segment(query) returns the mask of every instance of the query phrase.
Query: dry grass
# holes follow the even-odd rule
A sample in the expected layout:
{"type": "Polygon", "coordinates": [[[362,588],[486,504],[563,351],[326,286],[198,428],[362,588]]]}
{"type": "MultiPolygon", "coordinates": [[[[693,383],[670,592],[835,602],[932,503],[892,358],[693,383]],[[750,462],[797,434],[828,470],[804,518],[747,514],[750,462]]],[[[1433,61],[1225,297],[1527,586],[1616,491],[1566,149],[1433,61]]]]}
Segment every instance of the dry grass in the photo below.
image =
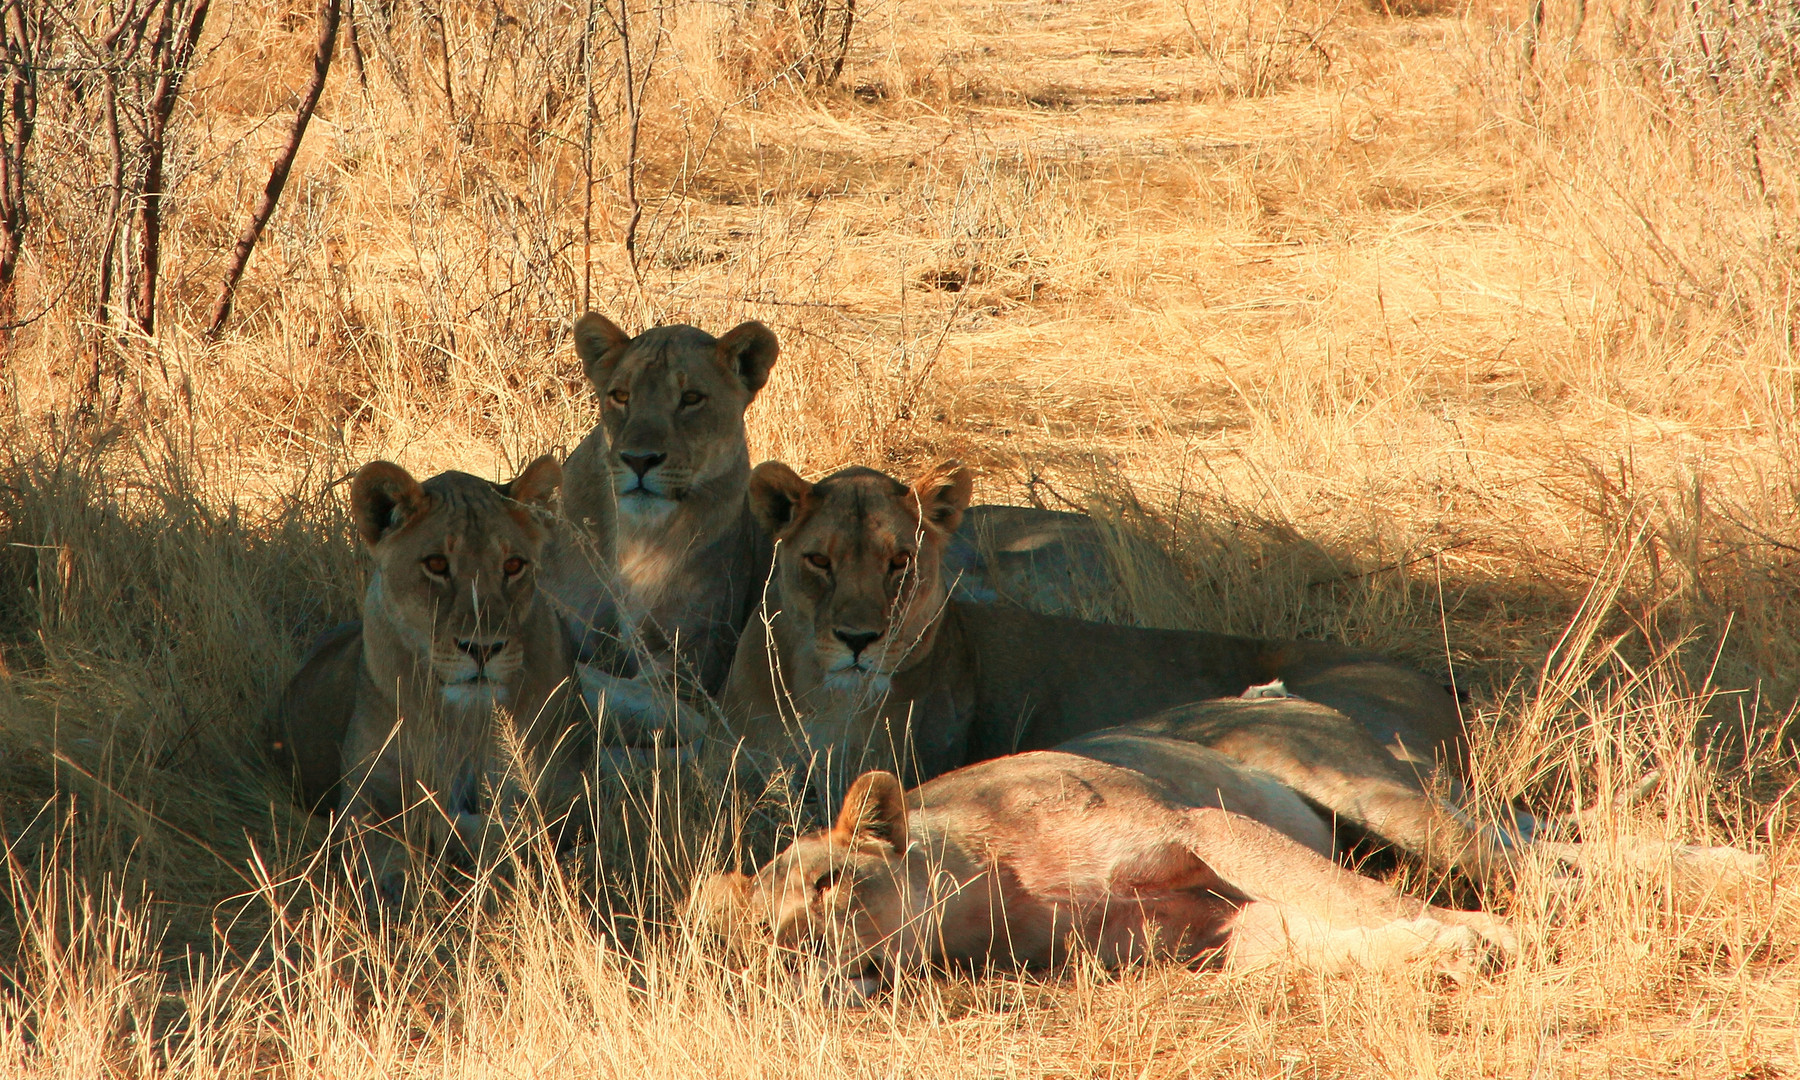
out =
{"type": "Polygon", "coordinates": [[[96,129],[73,96],[46,94],[35,161],[38,200],[17,309],[43,316],[7,335],[0,567],[0,804],[11,849],[13,963],[0,996],[0,1057],[20,1075],[955,1075],[959,1076],[1664,1075],[1766,1078],[1800,1072],[1800,941],[1783,731],[1800,690],[1800,345],[1800,119],[1793,104],[1800,26],[1772,5],[1599,3],[1533,16],[1523,3],[1334,5],[1318,0],[911,0],[866,7],[841,80],[819,88],[793,6],[685,1],[633,10],[631,70],[604,4],[584,67],[581,4],[367,3],[361,17],[367,89],[340,63],[222,344],[197,338],[214,283],[303,79],[313,28],[300,9],[240,4],[216,14],[173,149],[174,203],[159,340],[106,336],[92,322],[96,129]],[[1601,873],[1571,910],[1550,912],[1533,879],[1507,899],[1529,945],[1517,964],[1458,990],[1428,980],[1144,971],[1040,981],[920,979],[867,1011],[828,1009],[767,966],[721,971],[679,934],[656,930],[689,867],[720,855],[718,807],[695,791],[632,792],[595,869],[603,916],[557,875],[478,889],[445,917],[377,934],[302,880],[317,829],[290,811],[255,747],[270,700],[314,632],[355,613],[359,573],[336,484],[368,457],[503,476],[538,452],[571,447],[593,418],[565,328],[584,302],[627,322],[765,320],[781,333],[785,356],[751,417],[754,450],[812,473],[854,461],[905,471],[953,454],[983,468],[982,499],[1097,507],[1170,548],[1188,580],[1134,583],[1128,609],[1142,622],[1345,639],[1396,654],[1472,688],[1482,793],[1556,811],[1606,800],[1651,765],[1672,778],[1651,804],[1590,825],[1589,841],[1645,833],[1769,850],[1777,882],[1754,895],[1690,897],[1668,882],[1601,873]],[[628,259],[633,187],[643,215],[628,259]],[[627,177],[633,114],[642,151],[627,177]]]}

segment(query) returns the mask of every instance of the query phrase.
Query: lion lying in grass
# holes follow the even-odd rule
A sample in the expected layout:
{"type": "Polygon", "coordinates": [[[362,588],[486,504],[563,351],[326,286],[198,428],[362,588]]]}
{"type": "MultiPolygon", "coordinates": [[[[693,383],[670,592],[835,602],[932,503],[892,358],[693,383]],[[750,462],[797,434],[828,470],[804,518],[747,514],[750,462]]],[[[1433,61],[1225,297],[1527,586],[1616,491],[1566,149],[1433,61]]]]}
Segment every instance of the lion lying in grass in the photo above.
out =
{"type": "MultiPolygon", "coordinates": [[[[1105,625],[949,599],[938,562],[970,496],[970,473],[951,462],[909,487],[870,469],[847,469],[810,485],[780,463],[765,463],[752,476],[751,501],[779,544],[763,632],[743,636],[723,704],[754,758],[770,769],[797,762],[831,805],[844,777],[875,766],[927,779],[963,765],[1023,750],[1063,749],[1135,768],[1147,734],[1205,747],[1278,782],[1317,811],[1305,829],[1276,826],[1303,843],[1334,820],[1355,826],[1440,868],[1483,882],[1511,877],[1521,841],[1537,841],[1541,825],[1523,814],[1501,826],[1480,824],[1430,790],[1440,769],[1460,782],[1466,746],[1456,703],[1450,692],[1401,665],[1338,645],[1105,625]],[[1273,700],[1237,700],[1248,691],[1273,700]]],[[[1645,843],[1625,852],[1634,864],[1671,867],[1714,881],[1739,877],[1760,867],[1759,858],[1733,849],[1645,843]]],[[[1538,845],[1577,864],[1589,854],[1575,844],[1538,845]]]]}
{"type": "Polygon", "coordinates": [[[1298,798],[1191,744],[1140,735],[1131,769],[1066,752],[1033,752],[983,762],[944,775],[905,795],[891,772],[866,772],[851,787],[833,827],[801,837],[753,876],[723,873],[698,882],[689,909],[698,927],[725,931],[738,945],[761,939],[817,957],[828,983],[867,992],[878,982],[930,965],[1049,969],[1085,952],[1111,968],[1156,957],[1242,968],[1288,957],[1324,969],[1388,966],[1423,959],[1460,978],[1490,951],[1509,952],[1516,946],[1510,929],[1491,914],[1438,909],[1347,871],[1258,818],[1306,813],[1298,798]],[[1255,807],[1251,817],[1222,807],[1255,807]]]}
{"type": "Polygon", "coordinates": [[[972,475],[954,462],[934,470],[910,487],[868,468],[846,469],[812,485],[774,461],[758,467],[751,481],[751,503],[779,545],[764,624],[742,638],[722,704],[753,749],[784,753],[795,745],[832,759],[828,770],[840,776],[867,766],[896,767],[929,778],[964,764],[1020,750],[1047,749],[1076,736],[1196,700],[1236,696],[1254,686],[1282,679],[1293,692],[1336,708],[1359,723],[1358,733],[1410,761],[1427,763],[1461,754],[1460,720],[1452,694],[1413,671],[1365,652],[1322,642],[1266,641],[1207,632],[1160,630],[1095,623],[949,599],[941,567],[942,552],[970,500],[972,475]]]}

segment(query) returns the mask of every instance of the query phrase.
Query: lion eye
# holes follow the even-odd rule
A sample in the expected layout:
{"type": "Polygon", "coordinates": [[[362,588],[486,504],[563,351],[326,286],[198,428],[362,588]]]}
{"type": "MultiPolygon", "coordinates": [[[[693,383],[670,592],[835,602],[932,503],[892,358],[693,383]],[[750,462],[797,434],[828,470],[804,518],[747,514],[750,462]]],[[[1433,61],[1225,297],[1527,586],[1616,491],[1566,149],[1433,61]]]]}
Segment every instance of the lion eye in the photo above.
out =
{"type": "Polygon", "coordinates": [[[840,870],[834,868],[819,875],[812,884],[812,890],[817,893],[833,887],[838,881],[840,874],[840,870]]]}
{"type": "Polygon", "coordinates": [[[522,572],[526,564],[526,560],[518,556],[511,556],[503,562],[503,570],[507,577],[516,577],[522,572]]]}
{"type": "Polygon", "coordinates": [[[910,565],[911,559],[911,553],[906,551],[898,551],[890,558],[890,570],[894,572],[904,571],[910,565]]]}
{"type": "Polygon", "coordinates": [[[832,562],[826,555],[819,553],[809,553],[804,558],[807,564],[822,571],[829,571],[832,567],[832,562]]]}
{"type": "Polygon", "coordinates": [[[705,395],[693,390],[690,390],[683,393],[680,400],[682,406],[687,407],[693,407],[705,400],[705,395]]]}
{"type": "Polygon", "coordinates": [[[624,389],[614,389],[608,393],[609,399],[615,403],[622,406],[628,404],[630,399],[630,395],[628,391],[624,389]]]}
{"type": "Polygon", "coordinates": [[[421,559],[421,565],[427,573],[435,577],[447,577],[449,568],[448,560],[444,555],[434,554],[421,559]]]}

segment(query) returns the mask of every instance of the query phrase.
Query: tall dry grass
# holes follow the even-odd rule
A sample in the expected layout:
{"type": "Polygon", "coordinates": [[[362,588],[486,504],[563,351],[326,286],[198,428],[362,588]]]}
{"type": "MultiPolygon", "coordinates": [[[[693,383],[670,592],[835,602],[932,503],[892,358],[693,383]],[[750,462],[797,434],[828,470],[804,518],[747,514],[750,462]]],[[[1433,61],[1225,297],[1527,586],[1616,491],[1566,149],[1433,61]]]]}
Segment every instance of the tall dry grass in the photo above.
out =
{"type": "Polygon", "coordinates": [[[0,498],[0,802],[10,853],[0,1037],[9,1072],[52,1075],[698,1074],[719,1075],[1785,1075],[1799,1066],[1787,728],[1796,696],[1796,267],[1795,21],[1777,5],[1179,3],[970,5],[937,0],[862,6],[847,65],[823,87],[806,5],[700,3],[616,4],[359,3],[366,88],[341,60],[222,343],[197,337],[219,271],[304,78],[313,29],[302,11],[239,5],[213,22],[174,133],[163,313],[153,342],[99,327],[90,306],[105,202],[91,185],[103,146],[77,70],[43,95],[19,310],[35,320],[6,332],[0,498]],[[376,934],[313,870],[318,828],[293,810],[258,750],[269,701],[314,633],[356,612],[360,568],[343,515],[341,479],[370,456],[499,476],[586,433],[593,412],[563,334],[589,304],[627,323],[767,321],[785,354],[750,419],[754,450],[813,472],[856,461],[904,472],[953,453],[983,468],[982,499],[1093,509],[1171,552],[1185,580],[1128,579],[1123,613],[1141,622],[1344,639],[1400,656],[1469,688],[1479,797],[1555,812],[1611,803],[1650,767],[1667,779],[1649,803],[1586,818],[1581,834],[1602,849],[1632,835],[1739,844],[1771,854],[1774,882],[1744,895],[1692,896],[1670,875],[1597,872],[1560,908],[1540,871],[1502,898],[1528,943],[1517,964],[1456,990],[1424,978],[1078,970],[1054,980],[918,978],[866,1011],[829,1009],[767,957],[728,971],[671,921],[687,873],[760,847],[793,820],[749,798],[723,807],[688,773],[614,793],[597,847],[561,876],[528,859],[514,884],[486,880],[411,923],[376,934]]]}

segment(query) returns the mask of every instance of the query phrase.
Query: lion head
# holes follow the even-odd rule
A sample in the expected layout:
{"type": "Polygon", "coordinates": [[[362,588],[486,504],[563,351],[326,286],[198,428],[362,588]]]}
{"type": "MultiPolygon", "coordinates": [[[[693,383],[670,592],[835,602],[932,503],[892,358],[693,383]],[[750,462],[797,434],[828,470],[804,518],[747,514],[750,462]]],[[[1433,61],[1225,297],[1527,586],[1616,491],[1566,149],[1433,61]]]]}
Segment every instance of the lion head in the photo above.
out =
{"type": "Polygon", "coordinates": [[[959,524],[972,495],[972,472],[951,460],[930,471],[909,487],[878,471],[859,467],[845,469],[811,485],[780,462],[765,462],[751,473],[751,508],[778,543],[775,572],[783,620],[793,619],[825,685],[848,689],[872,684],[878,691],[912,659],[928,654],[931,634],[948,596],[941,568],[943,548],[959,524]]]}
{"type": "Polygon", "coordinates": [[[633,338],[603,316],[590,312],[577,321],[573,335],[586,375],[601,400],[601,420],[609,439],[608,462],[622,525],[655,525],[710,483],[739,481],[748,464],[743,414],[767,380],[780,352],[775,334],[760,322],[747,321],[719,338],[686,324],[653,328],[633,338]]]}
{"type": "Polygon", "coordinates": [[[691,925],[714,933],[739,950],[760,940],[806,954],[821,962],[830,976],[854,979],[886,966],[915,938],[930,935],[908,912],[912,889],[906,803],[901,783],[893,773],[876,771],[863,774],[851,787],[833,827],[800,837],[753,876],[729,871],[697,881],[687,908],[691,925]]]}
{"type": "Polygon", "coordinates": [[[354,520],[374,562],[367,623],[391,628],[400,640],[373,644],[398,648],[439,685],[444,702],[455,705],[512,704],[508,698],[522,668],[530,661],[525,629],[536,598],[537,565],[546,539],[549,504],[561,482],[561,467],[548,455],[532,462],[509,484],[495,484],[461,472],[444,472],[421,484],[399,465],[380,460],[364,466],[354,477],[351,499],[354,520]]]}

